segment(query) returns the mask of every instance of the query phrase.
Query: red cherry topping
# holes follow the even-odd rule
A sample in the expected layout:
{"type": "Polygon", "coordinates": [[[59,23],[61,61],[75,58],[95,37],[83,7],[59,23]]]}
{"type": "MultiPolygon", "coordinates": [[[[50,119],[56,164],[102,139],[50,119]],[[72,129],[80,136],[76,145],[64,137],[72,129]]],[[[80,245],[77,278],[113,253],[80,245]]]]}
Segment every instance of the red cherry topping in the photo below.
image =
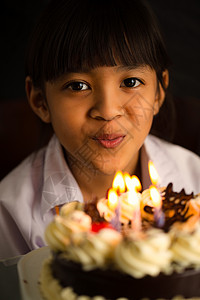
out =
{"type": "Polygon", "coordinates": [[[98,232],[102,229],[107,228],[114,229],[111,224],[110,224],[106,222],[101,222],[99,223],[94,223],[93,222],[91,231],[96,232],[98,232]]]}

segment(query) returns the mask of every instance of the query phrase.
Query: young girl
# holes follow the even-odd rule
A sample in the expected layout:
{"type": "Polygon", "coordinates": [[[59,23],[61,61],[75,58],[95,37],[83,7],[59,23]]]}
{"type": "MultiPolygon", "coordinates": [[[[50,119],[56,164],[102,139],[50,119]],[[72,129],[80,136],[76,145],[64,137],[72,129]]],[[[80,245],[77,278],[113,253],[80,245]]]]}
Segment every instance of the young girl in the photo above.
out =
{"type": "MultiPolygon", "coordinates": [[[[169,62],[159,29],[150,8],[145,4],[137,0],[111,0],[105,1],[83,0],[54,0],[48,7],[39,20],[32,37],[26,64],[26,90],[30,106],[43,122],[51,124],[55,133],[47,146],[25,160],[1,182],[0,193],[0,258],[12,257],[46,245],[43,238],[45,228],[52,219],[57,207],[71,201],[86,201],[96,197],[100,198],[105,196],[107,189],[111,186],[114,175],[117,170],[137,175],[141,180],[143,189],[148,188],[150,181],[147,168],[148,160],[152,160],[159,174],[161,186],[166,186],[169,182],[173,182],[175,192],[185,188],[186,192],[200,192],[200,158],[182,147],[176,146],[149,134],[154,117],[158,114],[164,102],[169,80],[168,70],[169,62]]],[[[169,123],[169,112],[166,118],[169,123]]]]}

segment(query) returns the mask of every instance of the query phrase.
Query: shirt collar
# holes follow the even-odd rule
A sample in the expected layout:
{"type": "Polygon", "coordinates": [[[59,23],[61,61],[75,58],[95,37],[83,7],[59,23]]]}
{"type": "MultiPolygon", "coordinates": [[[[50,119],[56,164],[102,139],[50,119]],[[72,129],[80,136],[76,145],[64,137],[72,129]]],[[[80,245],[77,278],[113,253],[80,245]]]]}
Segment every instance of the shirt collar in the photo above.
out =
{"type": "Polygon", "coordinates": [[[80,189],[66,162],[64,157],[62,148],[55,134],[51,139],[47,147],[45,156],[44,167],[44,173],[43,180],[44,180],[42,192],[41,208],[41,212],[43,215],[56,206],[59,206],[69,202],[76,201],[83,202],[83,197],[80,189]]]}

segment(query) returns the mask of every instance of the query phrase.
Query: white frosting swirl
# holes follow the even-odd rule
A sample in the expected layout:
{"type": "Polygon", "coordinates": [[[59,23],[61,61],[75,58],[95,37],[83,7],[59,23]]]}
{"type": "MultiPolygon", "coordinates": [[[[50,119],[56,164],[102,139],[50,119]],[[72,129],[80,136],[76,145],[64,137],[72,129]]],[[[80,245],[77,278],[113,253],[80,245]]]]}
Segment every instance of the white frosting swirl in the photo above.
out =
{"type": "Polygon", "coordinates": [[[183,227],[181,231],[178,226],[174,228],[171,233],[172,237],[172,244],[171,249],[173,256],[173,261],[175,261],[179,266],[183,268],[188,267],[200,267],[200,223],[197,223],[195,229],[192,233],[187,227],[185,228],[183,227]]]}
{"type": "Polygon", "coordinates": [[[80,243],[86,233],[90,230],[91,230],[91,218],[86,214],[82,211],[77,210],[70,212],[66,217],[56,216],[53,222],[49,224],[45,232],[45,239],[52,249],[57,251],[59,250],[64,251],[66,250],[66,246],[70,245],[72,240],[75,243],[80,243]]]}
{"type": "Polygon", "coordinates": [[[67,258],[77,262],[81,263],[85,270],[90,270],[97,267],[106,268],[109,259],[110,261],[114,255],[113,252],[116,246],[121,240],[121,235],[117,231],[110,229],[106,228],[101,230],[97,234],[93,233],[88,233],[85,239],[79,245],[75,245],[71,244],[67,249],[66,253],[64,254],[67,258]]]}
{"type": "Polygon", "coordinates": [[[171,253],[169,249],[170,243],[170,236],[158,229],[150,229],[142,238],[138,238],[132,233],[128,238],[123,240],[116,248],[115,255],[115,261],[119,268],[126,273],[136,278],[140,278],[146,275],[156,276],[162,271],[166,271],[169,269],[171,261],[171,253]]]}
{"type": "Polygon", "coordinates": [[[91,222],[91,218],[84,212],[80,210],[74,210],[75,207],[74,204],[69,207],[64,207],[61,211],[61,216],[56,216],[53,222],[49,224],[47,228],[45,233],[45,237],[47,242],[54,251],[63,251],[62,256],[68,259],[82,264],[83,268],[88,270],[97,267],[105,267],[108,260],[112,258],[114,249],[117,243],[121,241],[122,237],[120,233],[112,229],[106,228],[102,229],[97,233],[92,232],[91,222]]]}

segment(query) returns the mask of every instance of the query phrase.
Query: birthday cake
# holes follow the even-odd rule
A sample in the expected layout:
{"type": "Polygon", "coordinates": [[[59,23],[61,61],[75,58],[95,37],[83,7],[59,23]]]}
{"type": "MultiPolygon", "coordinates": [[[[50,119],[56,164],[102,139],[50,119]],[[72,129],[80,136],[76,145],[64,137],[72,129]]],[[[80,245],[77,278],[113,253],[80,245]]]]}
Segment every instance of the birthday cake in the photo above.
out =
{"type": "Polygon", "coordinates": [[[156,206],[150,188],[140,193],[136,188],[132,190],[126,188],[124,192],[117,190],[117,205],[109,199],[109,194],[105,199],[95,200],[90,203],[82,204],[78,202],[74,202],[64,205],[53,221],[46,229],[45,237],[51,249],[52,254],[44,263],[40,276],[40,285],[43,298],[49,300],[101,300],[105,299],[113,300],[166,299],[200,299],[200,195],[186,194],[183,190],[178,193],[173,191],[173,186],[171,182],[166,188],[157,188],[162,202],[156,206]]]}

